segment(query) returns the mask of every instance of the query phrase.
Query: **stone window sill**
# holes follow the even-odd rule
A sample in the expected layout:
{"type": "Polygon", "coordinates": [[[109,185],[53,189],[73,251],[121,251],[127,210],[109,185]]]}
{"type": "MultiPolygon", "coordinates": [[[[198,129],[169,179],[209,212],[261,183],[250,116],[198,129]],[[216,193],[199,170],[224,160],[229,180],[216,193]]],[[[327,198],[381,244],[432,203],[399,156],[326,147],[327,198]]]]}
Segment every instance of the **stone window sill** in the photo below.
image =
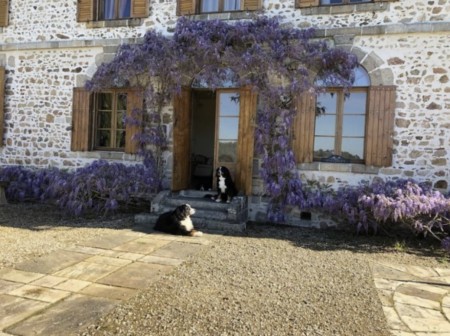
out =
{"type": "Polygon", "coordinates": [[[233,11],[231,12],[213,13],[209,13],[190,15],[189,17],[194,20],[201,20],[205,21],[210,20],[219,20],[223,21],[230,20],[235,20],[248,19],[252,17],[252,12],[248,11],[233,11]]]}
{"type": "Polygon", "coordinates": [[[100,151],[94,150],[96,151],[83,152],[79,155],[85,158],[96,159],[111,160],[116,161],[114,160],[136,161],[140,161],[140,159],[137,155],[133,154],[128,154],[123,152],[117,151],[100,151]]]}
{"type": "Polygon", "coordinates": [[[297,167],[300,170],[304,171],[308,170],[313,171],[331,172],[348,173],[371,174],[378,174],[380,168],[371,166],[367,166],[363,164],[345,164],[339,163],[317,162],[313,162],[311,163],[306,163],[298,164],[297,167]]]}
{"type": "Polygon", "coordinates": [[[317,7],[303,8],[301,10],[302,15],[326,15],[345,14],[349,14],[363,12],[369,12],[384,11],[389,10],[389,3],[385,2],[379,2],[377,3],[366,3],[346,5],[321,6],[317,7]]]}
{"type": "Polygon", "coordinates": [[[133,27],[140,26],[142,23],[142,19],[138,18],[130,18],[132,19],[118,20],[93,21],[89,22],[86,24],[87,28],[100,28],[119,27],[133,27]]]}

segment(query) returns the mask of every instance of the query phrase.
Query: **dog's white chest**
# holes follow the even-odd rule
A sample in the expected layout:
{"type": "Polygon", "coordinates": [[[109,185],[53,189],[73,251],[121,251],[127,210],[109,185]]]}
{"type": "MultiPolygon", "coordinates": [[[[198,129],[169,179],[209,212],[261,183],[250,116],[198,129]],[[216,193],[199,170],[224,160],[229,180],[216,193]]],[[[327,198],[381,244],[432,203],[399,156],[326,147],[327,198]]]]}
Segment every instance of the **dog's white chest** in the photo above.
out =
{"type": "Polygon", "coordinates": [[[180,221],[180,224],[187,230],[185,231],[190,231],[194,229],[192,221],[190,217],[185,218],[184,220],[180,221]]]}
{"type": "Polygon", "coordinates": [[[227,188],[227,187],[225,183],[225,178],[221,176],[220,178],[219,176],[219,188],[223,194],[224,192],[225,194],[225,192],[227,188]]]}

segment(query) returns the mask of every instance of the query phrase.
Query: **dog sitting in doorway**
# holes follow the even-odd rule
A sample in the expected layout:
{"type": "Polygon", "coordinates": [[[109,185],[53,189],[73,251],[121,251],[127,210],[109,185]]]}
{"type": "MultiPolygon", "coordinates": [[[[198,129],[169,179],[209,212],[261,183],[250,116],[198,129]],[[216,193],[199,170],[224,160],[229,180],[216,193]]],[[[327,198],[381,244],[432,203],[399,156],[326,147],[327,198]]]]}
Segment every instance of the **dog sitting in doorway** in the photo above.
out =
{"type": "Polygon", "coordinates": [[[217,202],[223,202],[230,203],[233,197],[237,195],[237,190],[231,176],[230,172],[228,168],[224,166],[220,166],[216,169],[217,189],[217,195],[210,197],[217,202]]]}
{"type": "Polygon", "coordinates": [[[203,235],[203,233],[195,230],[192,220],[190,216],[195,215],[195,210],[188,204],[184,204],[177,207],[172,211],[166,212],[160,215],[158,218],[154,228],[155,230],[171,234],[178,235],[193,236],[198,237],[203,235]]]}

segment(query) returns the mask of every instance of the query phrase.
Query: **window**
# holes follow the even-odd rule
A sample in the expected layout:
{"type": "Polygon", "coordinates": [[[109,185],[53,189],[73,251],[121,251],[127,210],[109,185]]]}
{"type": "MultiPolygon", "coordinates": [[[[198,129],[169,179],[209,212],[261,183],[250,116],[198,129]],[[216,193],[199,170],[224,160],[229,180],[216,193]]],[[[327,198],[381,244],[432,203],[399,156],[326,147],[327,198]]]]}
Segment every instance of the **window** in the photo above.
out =
{"type": "Polygon", "coordinates": [[[126,153],[137,153],[138,145],[133,136],[140,131],[139,126],[125,123],[125,118],[131,116],[135,119],[134,110],[143,108],[143,99],[142,90],[136,88],[122,89],[113,89],[92,94],[83,88],[75,88],[73,96],[72,133],[72,138],[71,149],[74,151],[90,151],[94,150],[111,151],[123,151],[126,153]]]}
{"type": "Polygon", "coordinates": [[[82,22],[109,21],[114,20],[123,20],[148,17],[149,11],[149,5],[148,0],[77,0],[77,21],[82,22]]]}
{"type": "Polygon", "coordinates": [[[315,121],[314,152],[314,160],[324,161],[329,160],[339,160],[343,162],[363,162],[364,154],[365,122],[366,123],[367,89],[371,84],[367,73],[361,66],[355,70],[355,82],[351,90],[349,95],[345,95],[342,88],[329,88],[326,92],[319,95],[316,102],[318,111],[315,121]]]}
{"type": "Polygon", "coordinates": [[[355,4],[360,3],[373,2],[373,0],[321,0],[320,3],[322,5],[333,5],[350,4],[355,4]]]}
{"type": "Polygon", "coordinates": [[[123,19],[131,17],[131,0],[97,0],[98,16],[98,20],[104,20],[123,19]]]}
{"type": "Polygon", "coordinates": [[[194,15],[198,14],[221,13],[228,13],[227,15],[231,18],[235,15],[240,15],[233,12],[242,11],[250,11],[257,10],[261,9],[262,4],[262,0],[177,0],[177,15],[194,15]]]}
{"type": "Polygon", "coordinates": [[[393,134],[396,99],[396,87],[384,85],[370,86],[370,79],[367,72],[361,66],[355,70],[355,81],[349,95],[345,95],[341,87],[331,87],[325,92],[316,96],[308,92],[299,95],[297,104],[298,110],[293,130],[293,149],[298,163],[311,163],[315,161],[323,161],[341,163],[363,163],[367,166],[386,167],[392,165],[393,134]]]}
{"type": "Polygon", "coordinates": [[[125,136],[126,132],[124,119],[125,120],[127,108],[127,92],[107,92],[95,94],[96,106],[94,113],[95,118],[93,136],[94,134],[94,149],[124,150],[125,144],[125,136]]]}
{"type": "Polygon", "coordinates": [[[240,10],[240,0],[201,0],[200,13],[224,12],[240,10]]]}

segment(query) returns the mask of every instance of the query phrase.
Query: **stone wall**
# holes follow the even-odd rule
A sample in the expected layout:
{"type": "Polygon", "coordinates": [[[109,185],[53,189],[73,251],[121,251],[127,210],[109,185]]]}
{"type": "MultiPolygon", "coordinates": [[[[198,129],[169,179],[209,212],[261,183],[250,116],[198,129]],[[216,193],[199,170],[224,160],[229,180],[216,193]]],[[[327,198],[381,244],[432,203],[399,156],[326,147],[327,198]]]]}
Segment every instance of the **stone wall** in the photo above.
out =
{"type": "MultiPolygon", "coordinates": [[[[284,22],[297,27],[316,27],[318,37],[328,37],[331,43],[352,50],[369,72],[373,84],[393,84],[397,86],[397,107],[395,119],[394,162],[392,166],[380,169],[355,165],[300,165],[298,169],[305,179],[315,179],[337,186],[382,177],[409,177],[429,181],[443,190],[449,190],[450,138],[450,88],[449,81],[450,57],[448,51],[450,47],[450,3],[446,0],[408,0],[326,8],[295,9],[293,0],[265,1],[263,14],[280,16],[284,22]]],[[[129,162],[139,160],[135,156],[118,153],[98,152],[70,152],[70,135],[73,87],[79,87],[94,73],[98,65],[112,57],[118,44],[139,41],[149,28],[169,34],[177,21],[175,0],[151,2],[149,18],[106,27],[100,23],[76,23],[76,1],[50,0],[19,0],[10,2],[10,26],[0,29],[0,64],[6,66],[5,131],[5,146],[0,149],[0,165],[19,164],[42,167],[52,166],[64,168],[77,167],[99,158],[129,162]]],[[[231,20],[249,17],[255,13],[229,13],[217,15],[199,15],[194,18],[227,18],[231,20]]],[[[171,151],[165,154],[167,165],[166,187],[170,186],[171,166],[171,151]]],[[[263,194],[262,182],[255,176],[254,184],[255,196],[263,194]]],[[[171,107],[165,116],[170,136],[171,107]]]]}

